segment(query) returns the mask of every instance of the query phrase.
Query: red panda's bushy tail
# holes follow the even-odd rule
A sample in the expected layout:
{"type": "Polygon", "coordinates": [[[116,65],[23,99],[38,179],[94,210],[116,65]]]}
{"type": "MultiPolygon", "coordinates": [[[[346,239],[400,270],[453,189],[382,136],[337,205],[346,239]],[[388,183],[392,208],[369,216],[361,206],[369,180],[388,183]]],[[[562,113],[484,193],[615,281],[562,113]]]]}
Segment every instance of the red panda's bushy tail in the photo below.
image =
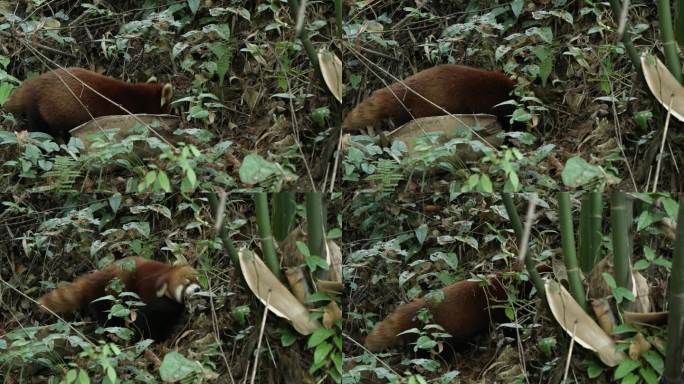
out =
{"type": "Polygon", "coordinates": [[[103,295],[106,286],[117,275],[120,270],[119,265],[112,265],[110,267],[87,274],[78,278],[73,282],[64,286],[55,289],[42,296],[39,300],[40,304],[57,313],[64,313],[77,310],[93,300],[103,295]]]}

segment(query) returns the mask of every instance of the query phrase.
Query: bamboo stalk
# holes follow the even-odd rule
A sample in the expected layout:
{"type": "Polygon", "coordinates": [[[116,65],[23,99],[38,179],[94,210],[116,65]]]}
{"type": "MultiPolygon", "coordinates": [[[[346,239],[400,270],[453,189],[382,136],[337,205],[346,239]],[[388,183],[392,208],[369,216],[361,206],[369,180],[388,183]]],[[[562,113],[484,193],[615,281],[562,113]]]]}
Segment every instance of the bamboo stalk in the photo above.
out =
{"type": "Polygon", "coordinates": [[[294,223],[296,209],[295,196],[295,192],[278,192],[273,194],[273,213],[271,221],[273,225],[273,234],[276,241],[281,242],[289,235],[293,227],[294,223]]]}
{"type": "Polygon", "coordinates": [[[563,257],[567,272],[570,290],[574,298],[577,302],[585,311],[587,310],[585,294],[577,262],[573,227],[569,192],[560,192],[558,201],[559,205],[559,214],[561,234],[561,239],[563,251],[563,257]]]}
{"type": "Polygon", "coordinates": [[[675,15],[674,28],[675,38],[680,48],[684,46],[684,0],[676,0],[674,7],[675,15]]]}
{"type": "Polygon", "coordinates": [[[590,203],[591,207],[590,214],[590,223],[592,239],[591,243],[592,263],[592,268],[600,260],[601,248],[603,236],[602,228],[603,216],[603,207],[602,192],[591,192],[590,197],[590,203]]]}
{"type": "Polygon", "coordinates": [[[336,25],[336,30],[338,39],[341,39],[343,34],[343,9],[342,0],[336,0],[334,1],[335,5],[336,25]]]}
{"type": "MultiPolygon", "coordinates": [[[[526,248],[524,258],[524,262],[526,270],[531,280],[537,291],[538,297],[544,302],[546,302],[545,287],[534,260],[531,256],[529,245],[526,248]]],[[[522,244],[524,235],[524,231],[517,211],[510,193],[503,193],[504,205],[514,229],[519,246],[523,246],[522,244]]]]}
{"type": "Polygon", "coordinates": [[[615,279],[618,286],[630,289],[631,285],[631,281],[630,272],[631,268],[630,263],[630,257],[629,222],[633,219],[629,213],[632,210],[628,207],[629,200],[625,192],[616,191],[611,194],[611,219],[614,265],[614,269],[615,279]]]}
{"type": "Polygon", "coordinates": [[[681,65],[677,50],[677,46],[674,37],[672,22],[672,18],[669,0],[658,0],[657,3],[660,31],[661,39],[665,55],[667,66],[670,71],[680,84],[682,82],[682,76],[681,65]]]}
{"type": "Polygon", "coordinates": [[[590,271],[593,266],[592,261],[593,255],[591,251],[593,237],[591,235],[591,226],[590,221],[591,209],[589,195],[584,193],[581,200],[579,228],[578,230],[579,236],[579,262],[581,270],[586,274],[590,271]]]}
{"type": "Polygon", "coordinates": [[[523,226],[517,211],[515,207],[511,193],[503,193],[502,196],[505,208],[507,212],[512,226],[518,242],[520,242],[522,238],[523,234],[523,226]]]}
{"type": "MultiPolygon", "coordinates": [[[[639,75],[643,78],[643,72],[642,72],[640,56],[638,52],[634,46],[632,40],[632,35],[629,29],[628,21],[626,22],[625,27],[621,40],[625,48],[629,58],[639,75]]],[[[619,0],[610,0],[610,3],[616,23],[619,23],[622,13],[622,9],[619,0]]]]}
{"type": "Polygon", "coordinates": [[[325,241],[323,221],[322,192],[308,192],[306,196],[307,234],[309,250],[311,254],[318,256],[326,260],[327,255],[324,242],[325,241]]]}
{"type": "Polygon", "coordinates": [[[269,218],[268,201],[267,193],[263,192],[255,193],[256,218],[260,236],[263,255],[263,259],[265,263],[278,279],[281,279],[281,270],[276,251],[269,218]]]}
{"type": "Polygon", "coordinates": [[[679,206],[675,241],[672,262],[672,271],[670,276],[668,298],[669,307],[667,337],[667,352],[665,358],[665,365],[663,377],[663,383],[668,384],[682,383],[683,379],[682,376],[683,346],[682,342],[684,337],[684,194],[679,194],[679,206]]]}
{"type": "MultiPolygon", "coordinates": [[[[297,36],[301,41],[307,55],[315,72],[320,80],[322,80],[322,76],[318,59],[316,51],[308,36],[308,33],[305,26],[303,26],[298,32],[297,36]]],[[[297,0],[288,0],[288,4],[291,10],[291,15],[295,21],[295,25],[297,23],[298,13],[299,8],[300,4],[297,0]]],[[[300,15],[303,16],[304,12],[300,15]]]]}
{"type": "MultiPolygon", "coordinates": [[[[240,270],[240,266],[238,252],[230,236],[229,230],[225,223],[225,219],[219,230],[219,236],[225,249],[232,261],[234,266],[240,270]]],[[[209,202],[214,216],[219,212],[219,200],[215,193],[210,193],[208,196],[209,202]]]]}

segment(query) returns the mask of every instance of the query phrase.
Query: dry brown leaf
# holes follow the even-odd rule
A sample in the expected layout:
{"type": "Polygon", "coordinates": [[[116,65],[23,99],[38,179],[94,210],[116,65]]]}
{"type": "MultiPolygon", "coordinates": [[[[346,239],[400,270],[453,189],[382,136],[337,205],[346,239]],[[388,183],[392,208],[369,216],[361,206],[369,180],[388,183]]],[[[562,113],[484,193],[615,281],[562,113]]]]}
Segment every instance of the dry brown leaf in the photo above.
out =
{"type": "Polygon", "coordinates": [[[305,277],[304,272],[301,267],[290,267],[285,269],[286,277],[293,293],[296,298],[303,304],[305,304],[306,297],[310,292],[309,286],[305,277]]]}
{"type": "Polygon", "coordinates": [[[612,334],[614,327],[617,325],[615,317],[610,305],[609,301],[605,298],[601,298],[597,299],[591,299],[591,305],[599,325],[607,334],[612,334]]]}
{"type": "Polygon", "coordinates": [[[342,282],[325,280],[316,280],[315,283],[318,290],[328,293],[336,295],[341,294],[342,290],[343,290],[343,286],[342,282]]]}
{"type": "Polygon", "coordinates": [[[335,242],[331,240],[326,240],[327,250],[327,256],[326,260],[329,266],[328,271],[320,270],[326,272],[319,277],[322,279],[326,279],[332,281],[342,282],[342,254],[341,249],[335,242]]]}
{"type": "Polygon", "coordinates": [[[664,106],[666,110],[671,107],[672,116],[676,117],[679,121],[684,121],[684,87],[679,83],[662,62],[657,57],[647,54],[641,55],[642,71],[649,88],[656,99],[664,106]]]}
{"type": "Polygon", "coordinates": [[[638,360],[641,355],[645,352],[651,349],[651,345],[645,338],[642,333],[638,332],[631,340],[629,348],[629,352],[628,352],[630,359],[634,360],[638,360]]]}
{"type": "MultiPolygon", "coordinates": [[[[484,128],[476,132],[487,142],[482,144],[488,147],[492,146],[499,147],[504,140],[496,135],[503,131],[495,116],[484,114],[457,114],[450,116],[438,116],[418,118],[405,124],[387,135],[390,140],[400,140],[406,144],[409,157],[415,153],[416,139],[426,134],[441,132],[438,142],[443,143],[455,138],[466,137],[471,128],[478,126],[484,128]]],[[[482,153],[474,150],[469,144],[460,144],[455,148],[460,161],[473,161],[482,157],[482,153]]],[[[472,139],[481,141],[479,137],[473,134],[472,139]]]]}
{"type": "MultiPolygon", "coordinates": [[[[153,130],[173,145],[180,139],[172,134],[180,126],[180,117],[171,115],[136,114],[134,115],[118,115],[102,116],[82,124],[77,127],[70,130],[71,136],[77,137],[82,141],[87,151],[90,150],[93,142],[92,135],[100,133],[102,129],[108,129],[119,128],[118,132],[112,138],[112,142],[119,142],[124,138],[130,134],[129,131],[138,124],[140,120],[149,125],[158,120],[160,125],[153,130]]],[[[149,147],[141,142],[134,145],[134,150],[139,156],[143,157],[156,152],[152,151],[149,147]]],[[[153,132],[149,132],[150,137],[157,137],[153,132]]]]}
{"type": "Polygon", "coordinates": [[[657,224],[659,228],[663,231],[663,233],[667,239],[673,241],[676,237],[675,233],[676,229],[676,225],[672,219],[668,217],[664,217],[666,218],[661,219],[657,224]]]}
{"type": "Polygon", "coordinates": [[[647,313],[652,311],[652,305],[650,299],[650,287],[647,280],[640,272],[634,271],[633,274],[633,288],[636,292],[636,298],[634,302],[629,304],[635,308],[633,308],[636,312],[647,313]]]}
{"type": "Polygon", "coordinates": [[[296,244],[298,241],[306,243],[307,241],[307,236],[302,227],[295,227],[279,245],[279,251],[281,255],[282,264],[286,267],[293,267],[299,265],[305,264],[306,260],[304,255],[299,250],[296,244]]]}
{"type": "Polygon", "coordinates": [[[668,311],[656,312],[652,312],[644,313],[628,311],[623,311],[623,316],[624,322],[628,324],[633,323],[649,324],[654,325],[665,324],[667,320],[668,315],[668,311]]]}
{"type": "Polygon", "coordinates": [[[587,297],[594,299],[598,299],[613,296],[610,288],[603,277],[603,273],[612,273],[612,267],[611,256],[608,255],[595,264],[593,268],[586,278],[587,284],[587,297]]]}
{"type": "Polygon", "coordinates": [[[596,352],[603,363],[611,367],[618,365],[618,364],[627,357],[624,353],[616,349],[616,345],[612,338],[584,311],[565,288],[553,280],[547,279],[545,283],[545,287],[548,304],[555,318],[561,327],[580,345],[585,348],[596,352]]]}
{"type": "Polygon", "coordinates": [[[318,321],[310,318],[308,309],[301,304],[293,294],[277,279],[266,265],[256,254],[245,248],[239,250],[239,258],[241,270],[246,282],[250,289],[269,310],[278,316],[285,318],[291,321],[295,330],[301,334],[306,335],[310,334],[321,326],[318,321]]]}
{"type": "Polygon", "coordinates": [[[336,99],[341,103],[342,101],[342,61],[333,53],[324,49],[320,49],[318,53],[318,58],[321,72],[324,80],[328,88],[336,99]]]}
{"type": "Polygon", "coordinates": [[[323,318],[323,326],[328,329],[332,328],[337,320],[340,320],[342,317],[342,312],[336,302],[332,301],[325,307],[323,318]]]}

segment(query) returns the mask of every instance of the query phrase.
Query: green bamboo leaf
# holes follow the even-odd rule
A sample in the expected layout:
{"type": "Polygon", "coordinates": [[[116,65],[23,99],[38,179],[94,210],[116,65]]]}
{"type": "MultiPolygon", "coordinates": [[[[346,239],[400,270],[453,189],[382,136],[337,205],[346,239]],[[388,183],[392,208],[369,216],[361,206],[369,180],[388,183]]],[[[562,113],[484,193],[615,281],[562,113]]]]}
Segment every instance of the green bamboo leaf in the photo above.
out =
{"type": "Polygon", "coordinates": [[[641,367],[641,362],[629,359],[625,359],[617,367],[614,372],[614,379],[619,380],[625,377],[633,371],[640,367],[641,367]]]}

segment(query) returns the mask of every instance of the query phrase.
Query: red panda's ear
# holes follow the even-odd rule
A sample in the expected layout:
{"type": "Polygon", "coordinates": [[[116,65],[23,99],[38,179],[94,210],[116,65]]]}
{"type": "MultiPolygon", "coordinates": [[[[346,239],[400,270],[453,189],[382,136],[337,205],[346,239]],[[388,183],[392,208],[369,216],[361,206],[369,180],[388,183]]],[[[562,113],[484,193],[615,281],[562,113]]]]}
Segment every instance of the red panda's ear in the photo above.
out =
{"type": "Polygon", "coordinates": [[[160,106],[163,107],[170,104],[172,99],[173,93],[173,86],[169,83],[164,84],[164,85],[162,89],[161,96],[161,102],[160,106]]]}
{"type": "Polygon", "coordinates": [[[168,297],[167,290],[168,287],[166,283],[165,283],[160,286],[158,286],[158,288],[156,292],[156,296],[159,297],[161,297],[165,295],[166,293],[168,297]]]}

